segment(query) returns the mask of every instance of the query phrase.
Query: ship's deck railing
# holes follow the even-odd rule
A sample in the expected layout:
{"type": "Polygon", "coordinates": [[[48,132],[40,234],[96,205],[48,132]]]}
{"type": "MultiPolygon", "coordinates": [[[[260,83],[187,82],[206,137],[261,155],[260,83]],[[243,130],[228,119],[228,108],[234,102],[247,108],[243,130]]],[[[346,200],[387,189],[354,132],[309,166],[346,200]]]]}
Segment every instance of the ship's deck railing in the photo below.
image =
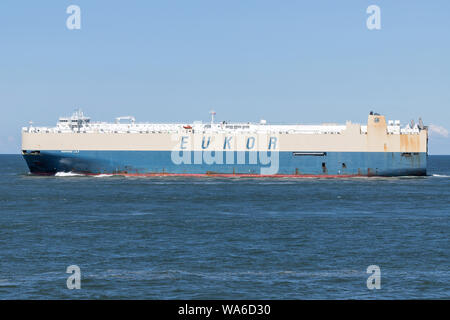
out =
{"type": "MultiPolygon", "coordinates": [[[[80,126],[76,127],[60,123],[55,127],[24,127],[23,132],[44,133],[187,133],[191,132],[196,133],[262,133],[289,134],[340,134],[346,129],[346,125],[325,124],[323,125],[301,125],[297,124],[291,125],[276,125],[245,123],[224,123],[206,124],[196,123],[192,124],[170,123],[116,123],[95,122],[91,123],[86,123],[80,126]]],[[[386,126],[389,134],[417,134],[421,131],[416,124],[413,128],[408,125],[402,129],[399,124],[386,126]]],[[[361,133],[367,134],[367,126],[360,126],[361,133]]]]}

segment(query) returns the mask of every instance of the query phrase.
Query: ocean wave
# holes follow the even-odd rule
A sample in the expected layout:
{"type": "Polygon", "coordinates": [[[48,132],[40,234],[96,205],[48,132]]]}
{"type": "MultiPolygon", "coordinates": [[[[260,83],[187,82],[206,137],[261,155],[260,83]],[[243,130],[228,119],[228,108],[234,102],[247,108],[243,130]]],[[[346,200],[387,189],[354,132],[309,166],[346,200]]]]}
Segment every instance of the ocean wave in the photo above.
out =
{"type": "Polygon", "coordinates": [[[57,177],[68,177],[81,176],[85,176],[82,174],[70,172],[58,172],[54,175],[57,177]]]}
{"type": "Polygon", "coordinates": [[[450,178],[450,176],[448,175],[433,174],[432,176],[434,177],[449,178],[450,178]]]}
{"type": "Polygon", "coordinates": [[[100,178],[111,177],[115,176],[112,174],[98,174],[88,175],[79,173],[69,172],[58,172],[54,175],[57,177],[71,177],[88,176],[100,178]]]}

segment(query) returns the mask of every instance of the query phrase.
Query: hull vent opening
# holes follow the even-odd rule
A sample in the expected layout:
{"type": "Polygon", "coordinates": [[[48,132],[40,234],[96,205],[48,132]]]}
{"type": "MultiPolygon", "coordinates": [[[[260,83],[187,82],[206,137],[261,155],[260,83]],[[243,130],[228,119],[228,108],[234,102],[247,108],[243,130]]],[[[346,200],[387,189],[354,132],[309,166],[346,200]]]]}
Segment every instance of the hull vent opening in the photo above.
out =
{"type": "Polygon", "coordinates": [[[325,156],[328,154],[325,152],[293,152],[293,156],[325,156]]]}

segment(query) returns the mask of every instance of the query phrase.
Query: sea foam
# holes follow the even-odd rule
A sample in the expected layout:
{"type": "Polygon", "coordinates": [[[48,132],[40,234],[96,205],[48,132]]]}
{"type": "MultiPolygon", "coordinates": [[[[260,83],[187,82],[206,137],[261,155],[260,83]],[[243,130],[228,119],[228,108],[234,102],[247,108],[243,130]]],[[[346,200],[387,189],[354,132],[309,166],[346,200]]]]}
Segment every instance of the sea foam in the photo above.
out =
{"type": "Polygon", "coordinates": [[[83,176],[83,174],[81,174],[70,172],[58,172],[54,175],[57,177],[70,177],[79,176],[83,176]]]}

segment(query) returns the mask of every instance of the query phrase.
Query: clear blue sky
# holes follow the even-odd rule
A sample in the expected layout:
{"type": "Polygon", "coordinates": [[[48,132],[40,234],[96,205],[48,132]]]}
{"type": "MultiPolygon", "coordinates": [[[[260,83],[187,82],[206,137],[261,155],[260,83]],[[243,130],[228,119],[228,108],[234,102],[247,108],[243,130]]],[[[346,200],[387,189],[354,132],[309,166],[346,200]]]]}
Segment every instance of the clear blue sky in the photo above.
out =
{"type": "Polygon", "coordinates": [[[445,131],[450,129],[450,1],[374,0],[321,1],[209,0],[150,1],[54,0],[39,1],[1,0],[0,5],[0,105],[2,112],[0,123],[0,153],[17,153],[20,149],[20,128],[32,120],[35,124],[54,125],[58,116],[71,114],[75,107],[80,107],[95,120],[110,120],[119,115],[133,115],[142,121],[188,121],[209,119],[208,111],[213,108],[217,111],[217,119],[255,121],[263,118],[271,122],[289,122],[310,123],[355,121],[364,122],[370,109],[385,114],[391,119],[400,119],[404,123],[422,116],[425,123],[437,126],[430,140],[430,152],[436,154],[450,154],[450,137],[445,137],[445,131]],[[381,7],[381,31],[369,31],[366,27],[366,9],[371,3],[381,7]],[[66,9],[71,3],[81,7],[81,30],[67,30],[66,25],[66,9]]]}

